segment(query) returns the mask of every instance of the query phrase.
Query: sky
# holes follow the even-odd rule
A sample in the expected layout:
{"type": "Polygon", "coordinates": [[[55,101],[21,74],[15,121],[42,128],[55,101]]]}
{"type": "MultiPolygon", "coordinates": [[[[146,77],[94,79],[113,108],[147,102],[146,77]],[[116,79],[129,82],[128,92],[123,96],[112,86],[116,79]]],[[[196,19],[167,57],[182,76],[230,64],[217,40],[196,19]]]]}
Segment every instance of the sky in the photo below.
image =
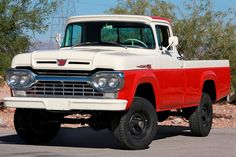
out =
{"type": "MultiPolygon", "coordinates": [[[[35,39],[38,40],[44,41],[48,40],[53,37],[58,32],[63,32],[63,27],[62,25],[60,29],[57,25],[63,23],[62,21],[58,20],[57,16],[73,15],[90,15],[101,14],[105,14],[104,12],[110,8],[114,7],[118,4],[116,2],[120,0],[64,0],[67,1],[62,7],[61,5],[61,10],[65,10],[62,12],[60,11],[55,14],[50,18],[48,22],[49,24],[49,29],[43,34],[36,34],[35,39]]],[[[222,10],[220,11],[226,10],[229,8],[235,8],[236,10],[236,0],[213,0],[214,4],[214,6],[213,6],[215,10],[222,10]]],[[[167,0],[167,1],[172,3],[180,7],[180,9],[183,5],[183,1],[184,2],[189,0],[167,0]]]]}

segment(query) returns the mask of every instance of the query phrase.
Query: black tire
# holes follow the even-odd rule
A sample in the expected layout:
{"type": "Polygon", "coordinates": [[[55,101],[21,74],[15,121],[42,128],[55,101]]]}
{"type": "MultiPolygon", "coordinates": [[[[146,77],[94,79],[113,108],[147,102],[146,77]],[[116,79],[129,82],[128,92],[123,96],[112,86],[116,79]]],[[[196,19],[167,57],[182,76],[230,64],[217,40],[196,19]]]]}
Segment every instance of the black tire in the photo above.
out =
{"type": "Polygon", "coordinates": [[[112,125],[113,124],[112,130],[115,138],[119,143],[120,143],[123,148],[135,150],[148,148],[149,144],[151,143],[155,136],[157,131],[157,117],[155,109],[151,103],[145,99],[143,98],[135,97],[131,107],[127,112],[122,114],[121,116],[117,116],[117,118],[113,119],[112,125]]]}
{"type": "Polygon", "coordinates": [[[16,109],[14,117],[14,121],[15,129],[19,137],[23,139],[26,142],[30,144],[44,144],[48,142],[55,137],[58,132],[60,128],[61,123],[59,121],[55,121],[51,120],[56,118],[54,115],[42,110],[21,109],[20,109],[16,109]]]}
{"type": "Polygon", "coordinates": [[[203,93],[202,96],[200,104],[194,111],[189,118],[189,122],[191,131],[194,136],[199,136],[204,137],[209,135],[212,125],[213,113],[211,97],[206,93],[203,93]]]}

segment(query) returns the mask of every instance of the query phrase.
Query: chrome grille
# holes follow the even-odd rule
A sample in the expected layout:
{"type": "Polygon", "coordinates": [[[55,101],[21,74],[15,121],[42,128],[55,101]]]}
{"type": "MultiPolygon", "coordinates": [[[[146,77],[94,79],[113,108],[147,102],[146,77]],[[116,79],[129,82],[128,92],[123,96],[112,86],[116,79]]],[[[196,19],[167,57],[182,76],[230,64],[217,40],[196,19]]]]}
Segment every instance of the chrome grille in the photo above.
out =
{"type": "Polygon", "coordinates": [[[100,93],[92,87],[93,86],[85,82],[63,82],[45,81],[41,81],[39,82],[38,82],[30,89],[26,91],[27,96],[34,97],[77,97],[103,97],[103,93],[100,93]]]}
{"type": "Polygon", "coordinates": [[[39,75],[43,75],[56,76],[92,76],[93,72],[89,71],[73,71],[67,70],[69,71],[61,70],[34,70],[35,73],[39,75]]]}

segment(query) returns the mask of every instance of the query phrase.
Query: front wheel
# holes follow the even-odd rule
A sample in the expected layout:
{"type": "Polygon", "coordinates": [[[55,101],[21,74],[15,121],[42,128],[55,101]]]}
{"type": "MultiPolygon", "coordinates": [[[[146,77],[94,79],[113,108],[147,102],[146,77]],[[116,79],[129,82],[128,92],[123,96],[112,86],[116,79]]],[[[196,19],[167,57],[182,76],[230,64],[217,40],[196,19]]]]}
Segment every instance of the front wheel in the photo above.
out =
{"type": "Polygon", "coordinates": [[[56,136],[60,128],[60,123],[57,116],[52,113],[49,113],[43,110],[22,109],[16,109],[14,117],[14,121],[15,129],[18,135],[19,136],[26,142],[30,144],[42,144],[46,143],[56,136]]]}
{"type": "Polygon", "coordinates": [[[155,136],[157,131],[157,117],[155,109],[151,103],[145,99],[143,98],[135,97],[131,107],[128,112],[124,113],[120,116],[117,117],[119,118],[114,119],[112,123],[113,123],[114,127],[112,127],[114,136],[119,143],[126,149],[143,149],[147,148],[150,143],[151,143],[155,136]]]}
{"type": "Polygon", "coordinates": [[[194,111],[189,118],[189,122],[191,131],[195,136],[203,136],[201,137],[207,136],[210,132],[212,125],[213,113],[211,97],[207,93],[203,93],[202,96],[200,104],[194,111]]]}

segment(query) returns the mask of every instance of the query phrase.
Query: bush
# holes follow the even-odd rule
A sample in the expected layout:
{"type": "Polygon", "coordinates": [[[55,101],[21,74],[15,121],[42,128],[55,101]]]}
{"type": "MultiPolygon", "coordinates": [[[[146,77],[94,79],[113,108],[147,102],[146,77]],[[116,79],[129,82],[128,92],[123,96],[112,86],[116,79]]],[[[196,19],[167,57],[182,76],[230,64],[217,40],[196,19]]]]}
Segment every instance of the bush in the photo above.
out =
{"type": "MultiPolygon", "coordinates": [[[[12,56],[11,56],[8,54],[4,53],[0,53],[0,76],[2,76],[4,78],[5,71],[10,68],[11,60],[12,60],[12,56]]],[[[0,79],[1,82],[3,80],[1,79],[0,79]]]]}

